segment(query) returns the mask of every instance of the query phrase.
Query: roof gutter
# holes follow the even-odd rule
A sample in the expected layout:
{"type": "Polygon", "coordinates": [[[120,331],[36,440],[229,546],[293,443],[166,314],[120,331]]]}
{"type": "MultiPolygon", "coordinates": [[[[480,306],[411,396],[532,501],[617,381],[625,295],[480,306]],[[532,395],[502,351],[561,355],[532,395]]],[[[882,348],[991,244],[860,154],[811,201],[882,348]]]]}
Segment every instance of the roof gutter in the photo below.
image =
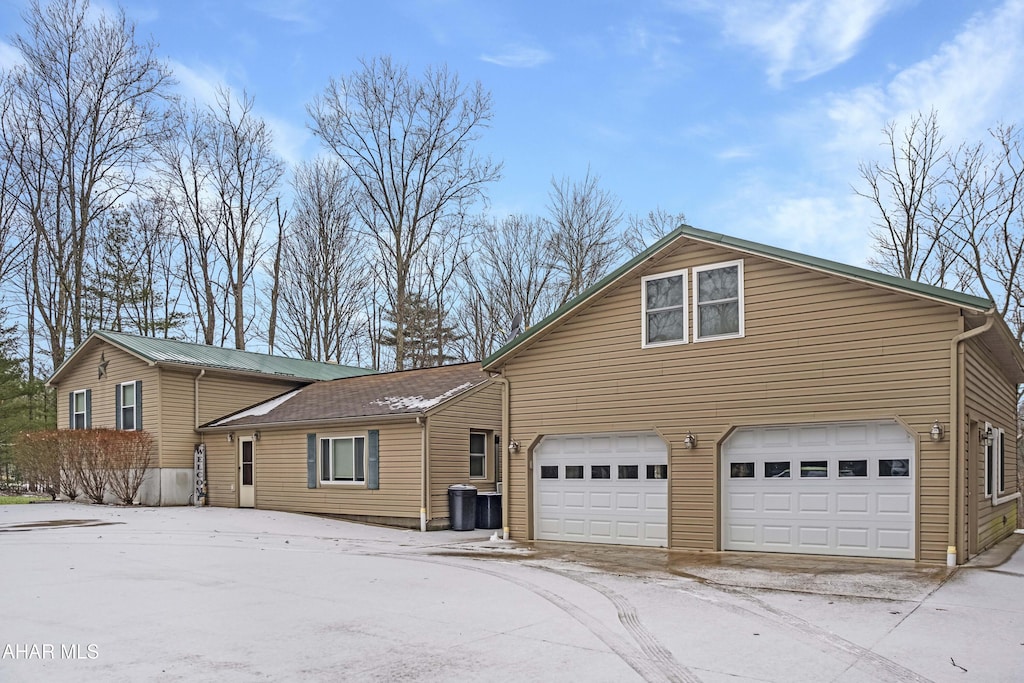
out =
{"type": "Polygon", "coordinates": [[[400,414],[370,415],[346,417],[331,417],[312,420],[265,422],[254,422],[214,425],[202,425],[197,430],[201,432],[225,433],[244,429],[263,429],[301,427],[314,427],[326,424],[354,424],[370,422],[374,423],[407,421],[419,416],[421,414],[402,413],[400,414]]]}
{"type": "Polygon", "coordinates": [[[979,327],[965,331],[953,337],[950,343],[950,373],[949,406],[950,423],[949,436],[949,456],[948,533],[947,566],[957,566],[959,559],[966,560],[966,553],[960,558],[957,548],[960,512],[964,509],[965,499],[965,492],[960,480],[964,464],[963,444],[961,419],[962,413],[960,404],[962,397],[960,389],[961,374],[960,369],[960,352],[964,341],[988,332],[995,322],[996,311],[994,307],[985,312],[986,322],[979,327]]]}

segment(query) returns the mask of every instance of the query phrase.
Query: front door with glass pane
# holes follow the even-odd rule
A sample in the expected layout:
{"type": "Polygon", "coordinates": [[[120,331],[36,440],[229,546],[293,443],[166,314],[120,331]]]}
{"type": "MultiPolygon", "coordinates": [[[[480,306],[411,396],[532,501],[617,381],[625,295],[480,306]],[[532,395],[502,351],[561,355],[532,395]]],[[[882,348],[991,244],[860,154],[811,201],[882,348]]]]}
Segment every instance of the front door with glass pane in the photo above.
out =
{"type": "Polygon", "coordinates": [[[255,499],[254,472],[254,441],[250,438],[241,438],[239,442],[239,507],[254,507],[255,499]]]}

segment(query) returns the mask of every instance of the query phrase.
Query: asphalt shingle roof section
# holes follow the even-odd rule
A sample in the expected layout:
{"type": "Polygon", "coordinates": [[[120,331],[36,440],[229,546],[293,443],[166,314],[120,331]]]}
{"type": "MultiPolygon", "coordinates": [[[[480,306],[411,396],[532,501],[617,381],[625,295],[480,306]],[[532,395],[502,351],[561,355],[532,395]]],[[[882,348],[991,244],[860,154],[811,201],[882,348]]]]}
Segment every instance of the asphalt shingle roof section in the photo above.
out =
{"type": "Polygon", "coordinates": [[[483,384],[491,378],[478,363],[462,364],[361,376],[316,383],[290,392],[206,424],[200,428],[223,427],[261,426],[285,423],[317,422],[358,418],[421,414],[483,384]]]}
{"type": "Polygon", "coordinates": [[[949,304],[983,312],[992,308],[994,304],[990,300],[967,294],[905,279],[866,269],[696,228],[686,225],[681,225],[660,239],[644,251],[620,266],[576,297],[533,326],[504,345],[482,361],[483,368],[492,368],[509,354],[601,291],[680,238],[685,237],[704,242],[721,244],[726,247],[782,261],[905,292],[949,304]]]}
{"type": "Polygon", "coordinates": [[[150,362],[158,364],[175,364],[242,372],[255,373],[305,380],[320,381],[370,374],[375,371],[362,368],[205,345],[175,340],[154,338],[109,331],[94,331],[93,336],[105,340],[130,352],[150,362]]]}

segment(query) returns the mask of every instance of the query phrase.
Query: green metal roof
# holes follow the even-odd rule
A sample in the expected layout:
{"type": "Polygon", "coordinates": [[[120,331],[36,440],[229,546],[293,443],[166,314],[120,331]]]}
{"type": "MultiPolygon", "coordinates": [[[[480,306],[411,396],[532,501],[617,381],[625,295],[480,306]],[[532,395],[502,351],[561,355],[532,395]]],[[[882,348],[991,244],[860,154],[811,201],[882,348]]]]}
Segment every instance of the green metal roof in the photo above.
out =
{"type": "MultiPolygon", "coordinates": [[[[375,373],[374,371],[362,368],[218,347],[175,340],[154,338],[109,331],[94,331],[90,338],[102,339],[154,364],[184,365],[229,371],[260,374],[314,381],[338,379],[375,373]]],[[[69,365],[77,353],[77,349],[53,375],[51,382],[69,365]]]]}
{"type": "Polygon", "coordinates": [[[866,269],[696,228],[682,224],[645,250],[619,267],[532,327],[501,347],[482,362],[483,367],[488,370],[505,357],[613,283],[682,237],[704,242],[718,244],[728,248],[829,273],[952,305],[985,312],[995,306],[990,300],[866,269]]]}

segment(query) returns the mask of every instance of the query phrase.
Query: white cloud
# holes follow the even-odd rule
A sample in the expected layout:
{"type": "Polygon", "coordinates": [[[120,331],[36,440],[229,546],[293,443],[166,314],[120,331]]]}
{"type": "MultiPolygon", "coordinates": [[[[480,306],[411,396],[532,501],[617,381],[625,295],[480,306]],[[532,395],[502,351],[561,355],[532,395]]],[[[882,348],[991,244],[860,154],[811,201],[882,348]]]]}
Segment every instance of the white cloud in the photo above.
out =
{"type": "Polygon", "coordinates": [[[726,161],[738,159],[747,159],[755,156],[755,149],[751,147],[735,146],[721,150],[714,156],[720,160],[726,161]]]}
{"type": "Polygon", "coordinates": [[[755,50],[767,60],[766,71],[770,83],[778,87],[789,74],[796,80],[806,80],[840,65],[854,55],[859,44],[881,17],[898,4],[898,0],[832,0],[825,2],[806,0],[779,2],[768,0],[735,0],[728,2],[697,1],[682,3],[682,8],[714,14],[722,25],[722,32],[726,39],[755,50]]]}
{"type": "Polygon", "coordinates": [[[201,65],[197,68],[193,68],[175,60],[169,60],[168,64],[179,84],[178,89],[181,94],[190,99],[196,100],[201,105],[216,105],[218,88],[227,82],[224,74],[207,65],[201,65]]]}
{"type": "Polygon", "coordinates": [[[523,45],[509,45],[499,54],[482,54],[479,58],[483,61],[505,67],[514,68],[533,68],[541,65],[551,60],[552,55],[544,49],[523,45]]]}
{"type": "Polygon", "coordinates": [[[0,41],[0,69],[8,70],[18,65],[24,64],[24,60],[19,50],[7,42],[0,41]]]}
{"type": "Polygon", "coordinates": [[[299,125],[279,117],[257,112],[265,120],[273,135],[273,141],[275,150],[287,164],[289,168],[294,168],[300,162],[310,157],[306,152],[311,138],[311,132],[303,125],[299,125]]]}

